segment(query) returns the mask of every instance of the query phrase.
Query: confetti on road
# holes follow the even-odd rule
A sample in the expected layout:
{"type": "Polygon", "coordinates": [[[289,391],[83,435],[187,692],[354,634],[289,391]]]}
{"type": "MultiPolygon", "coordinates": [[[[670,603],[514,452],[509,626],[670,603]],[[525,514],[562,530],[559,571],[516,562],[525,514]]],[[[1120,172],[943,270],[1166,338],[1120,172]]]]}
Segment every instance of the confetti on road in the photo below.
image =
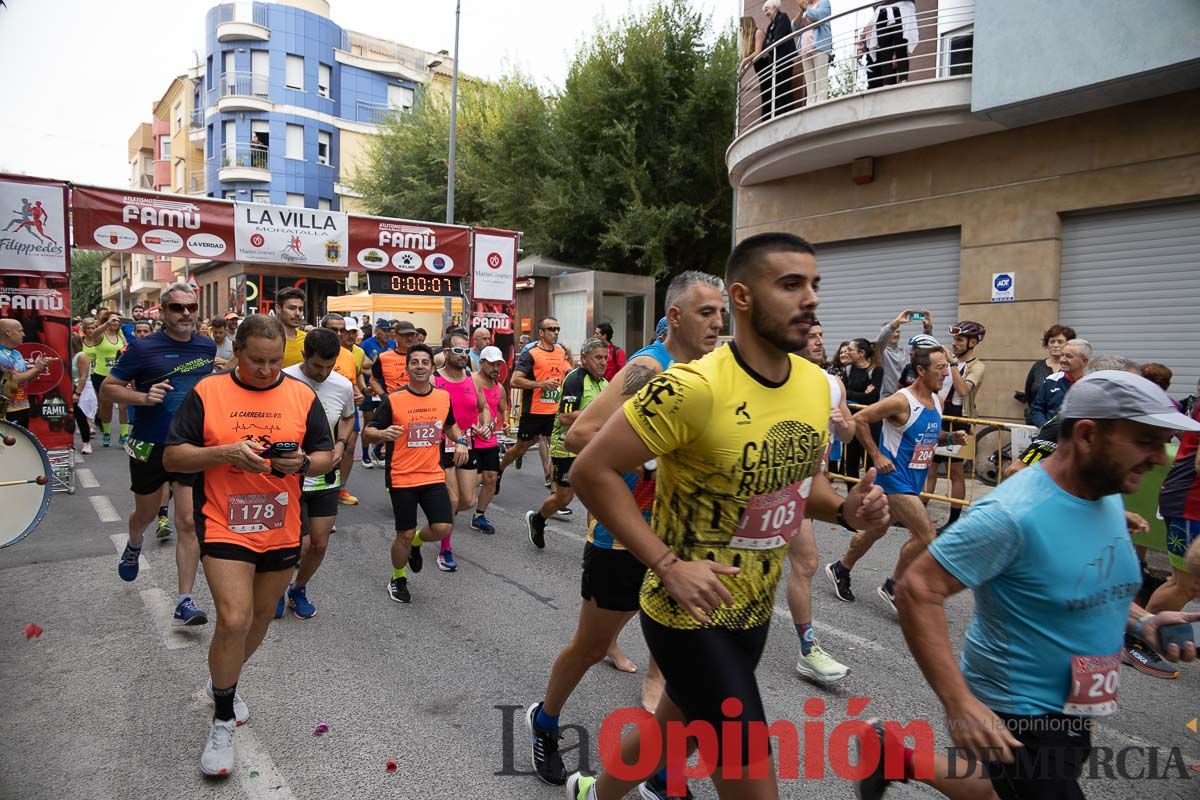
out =
{"type": "Polygon", "coordinates": [[[43,633],[43,629],[36,624],[30,623],[25,626],[24,631],[26,639],[38,638],[43,633]]]}
{"type": "Polygon", "coordinates": [[[326,722],[321,722],[314,727],[312,732],[313,736],[322,736],[330,730],[330,726],[326,722]]]}
{"type": "Polygon", "coordinates": [[[258,771],[252,771],[248,774],[250,778],[256,778],[260,775],[258,771]]]}
{"type": "Polygon", "coordinates": [[[386,768],[387,772],[392,773],[397,772],[397,762],[393,759],[388,759],[386,764],[386,768]]]}

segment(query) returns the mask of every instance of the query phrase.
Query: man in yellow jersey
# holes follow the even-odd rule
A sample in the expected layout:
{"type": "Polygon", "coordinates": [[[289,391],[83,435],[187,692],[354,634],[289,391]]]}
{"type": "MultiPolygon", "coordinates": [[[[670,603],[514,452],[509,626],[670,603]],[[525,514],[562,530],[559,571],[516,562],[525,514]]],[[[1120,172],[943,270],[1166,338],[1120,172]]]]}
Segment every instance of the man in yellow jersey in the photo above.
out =
{"type": "Polygon", "coordinates": [[[285,332],[285,351],[282,366],[284,368],[300,363],[304,360],[303,349],[306,300],[306,293],[302,290],[294,287],[281,290],[276,295],[276,315],[283,325],[285,332]]]}
{"type": "MultiPolygon", "coordinates": [[[[361,359],[357,359],[350,348],[346,347],[348,321],[340,314],[331,311],[322,318],[321,327],[333,331],[338,335],[340,348],[333,370],[347,379],[353,389],[356,408],[362,403],[363,395],[360,387],[361,359]]],[[[358,499],[349,493],[347,488],[350,472],[353,466],[356,440],[361,426],[356,415],[353,429],[348,437],[349,445],[345,448],[340,464],[341,484],[338,499],[341,504],[358,505],[358,499]]]]}
{"type": "MultiPolygon", "coordinates": [[[[887,519],[886,501],[871,472],[843,498],[834,491],[819,467],[828,435],[831,390],[819,368],[792,353],[803,348],[815,316],[819,278],[812,246],[790,233],[764,233],[743,240],[728,257],[726,280],[736,331],[733,342],[690,364],[677,364],[652,379],[612,417],[578,457],[573,468],[577,493],[596,518],[649,569],[641,590],[641,623],[648,645],[667,682],[655,716],[661,737],[671,721],[704,724],[716,739],[716,752],[705,754],[719,797],[769,800],[779,795],[769,756],[751,763],[750,723],[767,723],[754,672],[765,645],[782,565],[806,515],[854,528],[878,525],[887,519]],[[651,459],[657,459],[656,495],[651,529],[624,483],[623,474],[651,459]],[[740,734],[740,763],[729,763],[722,737],[730,722],[740,734]]],[[[567,780],[568,796],[576,800],[617,800],[641,782],[621,780],[608,772],[595,779],[576,773],[567,780]]],[[[639,763],[641,743],[636,730],[622,738],[620,757],[626,764],[639,763]]],[[[661,755],[648,771],[658,771],[666,761],[661,755]]]]}

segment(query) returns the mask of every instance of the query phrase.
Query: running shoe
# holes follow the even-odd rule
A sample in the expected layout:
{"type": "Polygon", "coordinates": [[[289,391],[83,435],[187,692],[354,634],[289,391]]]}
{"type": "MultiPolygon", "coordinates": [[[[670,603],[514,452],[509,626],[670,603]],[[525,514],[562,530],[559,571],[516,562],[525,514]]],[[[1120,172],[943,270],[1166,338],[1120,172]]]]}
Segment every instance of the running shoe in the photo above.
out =
{"type": "Polygon", "coordinates": [[[570,506],[559,509],[555,514],[556,517],[565,518],[571,518],[573,514],[573,510],[570,506]]]}
{"type": "Polygon", "coordinates": [[[1136,641],[1127,642],[1122,649],[1122,662],[1141,672],[1154,677],[1164,679],[1177,679],[1180,673],[1174,669],[1150,648],[1136,641]]]}
{"type": "Polygon", "coordinates": [[[341,489],[338,497],[340,504],[351,505],[357,505],[359,502],[357,498],[349,493],[346,489],[341,489]]]}
{"type": "Polygon", "coordinates": [[[558,745],[559,731],[543,731],[535,725],[536,714],[543,704],[539,702],[530,706],[527,711],[526,719],[531,737],[531,755],[533,767],[542,781],[550,785],[562,786],[566,781],[566,771],[561,758],[558,745]]]}
{"type": "Polygon", "coordinates": [[[595,783],[597,778],[590,776],[586,776],[579,772],[575,772],[566,780],[566,795],[569,800],[588,800],[590,791],[595,783]]]}
{"type": "Polygon", "coordinates": [[[82,444],[81,450],[81,454],[88,455],[92,454],[93,450],[90,441],[82,444]]]}
{"type": "Polygon", "coordinates": [[[421,547],[415,545],[411,547],[410,554],[408,561],[408,565],[414,573],[420,573],[423,567],[423,557],[421,551],[421,547]]]}
{"type": "Polygon", "coordinates": [[[809,655],[805,656],[802,651],[799,657],[796,668],[800,675],[808,679],[827,684],[834,683],[843,679],[849,672],[849,668],[834,659],[815,642],[811,647],[809,655]]]}
{"type": "Polygon", "coordinates": [[[455,572],[457,569],[457,562],[454,560],[451,549],[447,549],[439,552],[437,559],[437,565],[439,569],[444,572],[455,572]]]}
{"type": "Polygon", "coordinates": [[[893,612],[898,614],[895,602],[894,585],[891,589],[886,582],[884,585],[877,587],[877,593],[888,605],[893,612]]]}
{"type": "Polygon", "coordinates": [[[314,604],[309,601],[306,594],[306,587],[288,588],[287,593],[288,605],[291,609],[294,617],[298,619],[309,619],[316,615],[316,609],[314,604]]]}
{"type": "Polygon", "coordinates": [[[168,538],[175,532],[174,526],[168,517],[158,517],[156,535],[156,539],[161,540],[168,538]]]}
{"type": "Polygon", "coordinates": [[[128,434],[121,434],[119,437],[119,444],[123,447],[127,442],[128,438],[128,434]]]}
{"type": "Polygon", "coordinates": [[[530,542],[536,547],[540,549],[544,549],[545,545],[544,535],[545,531],[545,520],[542,519],[537,511],[529,510],[525,516],[525,521],[530,542]]]}
{"type": "Polygon", "coordinates": [[[191,598],[184,598],[177,606],[174,612],[172,623],[176,626],[194,626],[206,624],[208,620],[207,615],[204,611],[196,607],[191,598]]]}
{"type": "Polygon", "coordinates": [[[111,441],[111,435],[108,433],[103,433],[101,437],[101,446],[106,448],[110,447],[111,441]]]}
{"type": "Polygon", "coordinates": [[[287,597],[286,592],[280,597],[274,613],[274,619],[277,620],[283,618],[286,608],[286,603],[287,597]]]}
{"type": "Polygon", "coordinates": [[[368,455],[363,454],[361,461],[363,468],[370,470],[370,469],[374,469],[374,464],[368,455]]]}
{"type": "Polygon", "coordinates": [[[847,602],[855,602],[855,597],[851,589],[850,571],[845,569],[838,560],[825,566],[824,571],[833,586],[836,596],[841,600],[847,602]]]}
{"type": "Polygon", "coordinates": [[[407,586],[407,579],[403,577],[391,579],[388,586],[388,593],[392,600],[399,603],[411,603],[411,595],[407,586]]]}
{"type": "Polygon", "coordinates": [[[378,444],[373,447],[372,452],[372,459],[375,466],[382,469],[386,467],[385,454],[384,448],[382,444],[378,444]]]}
{"type": "MultiPolygon", "coordinates": [[[[237,726],[243,725],[248,721],[250,714],[248,706],[244,701],[239,692],[235,691],[234,704],[235,721],[237,726]]],[[[213,698],[213,687],[211,678],[209,678],[206,687],[206,693],[208,697],[213,698]]]]}
{"type": "Polygon", "coordinates": [[[497,531],[484,514],[474,514],[471,520],[470,527],[487,535],[494,535],[497,531]]]}
{"type": "Polygon", "coordinates": [[[518,455],[514,461],[514,465],[517,470],[521,470],[523,465],[523,455],[518,455]]]}
{"type": "Polygon", "coordinates": [[[233,773],[235,762],[234,735],[236,730],[236,724],[234,720],[223,721],[219,720],[213,720],[209,735],[202,753],[200,764],[201,771],[204,775],[212,777],[227,777],[233,773]]]}
{"type": "Polygon", "coordinates": [[[126,547],[122,554],[118,567],[118,573],[121,579],[128,582],[134,581],[138,577],[139,568],[140,548],[133,550],[127,542],[126,547]]]}
{"type": "Polygon", "coordinates": [[[545,487],[548,491],[552,489],[552,481],[550,476],[546,476],[544,482],[545,487]]]}
{"type": "MultiPolygon", "coordinates": [[[[857,800],[879,800],[884,796],[891,781],[884,777],[886,759],[881,755],[873,772],[865,778],[857,782],[855,786],[857,800]]],[[[882,755],[885,751],[885,734],[883,725],[878,719],[873,718],[866,721],[874,729],[879,741],[878,752],[882,755]]],[[[860,764],[862,759],[861,746],[858,746],[859,754],[860,764]]],[[[903,784],[908,780],[901,780],[903,784]]]]}
{"type": "MultiPolygon", "coordinates": [[[[638,797],[642,800],[668,800],[672,797],[667,793],[667,786],[659,778],[657,773],[649,779],[638,785],[638,797]]],[[[694,800],[694,796],[688,788],[681,800],[694,800]]]]}

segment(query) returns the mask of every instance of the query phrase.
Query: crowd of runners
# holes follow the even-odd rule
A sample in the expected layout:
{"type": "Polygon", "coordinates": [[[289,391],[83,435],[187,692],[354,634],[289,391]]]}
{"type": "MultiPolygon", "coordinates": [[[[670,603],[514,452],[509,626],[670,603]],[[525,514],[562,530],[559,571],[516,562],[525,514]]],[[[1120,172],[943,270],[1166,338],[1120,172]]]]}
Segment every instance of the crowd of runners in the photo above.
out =
{"type": "MultiPolygon", "coordinates": [[[[578,498],[587,512],[577,629],[559,653],[532,655],[548,677],[525,716],[536,775],[575,799],[666,798],[669,779],[685,765],[664,760],[640,777],[568,774],[559,753],[559,722],[587,670],[606,659],[623,672],[637,669],[617,645],[618,634],[636,616],[652,657],[643,681],[643,704],[663,732],[671,722],[709,723],[721,755],[712,779],[722,798],[776,798],[778,789],[770,754],[752,746],[750,731],[769,720],[755,679],[786,560],[786,598],[797,637],[797,672],[818,685],[841,682],[849,670],[819,644],[811,579],[823,570],[838,601],[854,602],[851,571],[891,524],[909,530],[892,575],[876,591],[896,614],[913,657],[943,704],[951,738],[984,765],[966,778],[953,776],[940,758],[923,771],[908,744],[888,742],[882,725],[867,730],[904,754],[902,776],[879,770],[856,785],[860,797],[881,798],[893,780],[921,780],[952,798],[1082,797],[1076,779],[1089,749],[1092,720],[1116,712],[1120,664],[1134,650],[1152,667],[1196,658],[1185,606],[1200,586],[1200,421],[1179,412],[1167,394],[1125,360],[1094,358],[1074,335],[1059,343],[1062,369],[1043,380],[1031,405],[1052,422],[1001,485],[938,531],[923,501],[941,445],[964,443],[968,434],[942,417],[971,415],[984,370],[973,354],[987,331],[970,320],[950,326],[948,347],[935,338],[928,312],[903,311],[877,338],[846,343],[828,366],[819,320],[819,253],[795,235],[768,232],[744,240],[731,253],[724,278],[688,271],[671,280],[656,340],[617,363],[610,331],[599,330],[572,354],[560,343],[557,319],[538,320],[535,338],[515,355],[510,386],[522,396],[512,432],[506,360],[485,330],[450,329],[435,349],[411,322],[378,320],[372,330],[332,312],[308,327],[304,292],[288,288],[275,299],[275,314],[212,320],[201,335],[196,295],[183,283],[163,289],[157,331],[144,324],[126,342],[119,320],[85,320],[78,390],[95,389],[103,445],[111,445],[112,406],[132,412],[118,440],[128,454],[133,507],[118,577],[134,582],[146,531],[176,539],[176,625],[213,625],[206,686],[216,708],[199,763],[208,777],[233,773],[236,731],[251,715],[237,685],[273,618],[316,616],[321,588],[309,595],[343,504],[357,504],[345,485],[352,468],[382,469],[395,520],[389,567],[379,578],[391,602],[412,603],[429,544],[441,571],[458,570],[451,543],[460,514],[483,536],[498,532],[486,514],[507,470],[536,448],[544,463],[547,495],[523,516],[531,547],[544,548],[547,522],[578,498]],[[1148,468],[1167,463],[1165,446],[1174,435],[1183,442],[1163,492],[1175,574],[1149,598],[1137,596],[1146,580],[1128,533],[1145,522],[1124,512],[1120,494],[1135,491],[1148,468]],[[943,603],[968,588],[975,596],[975,615],[956,662],[943,603]],[[821,568],[813,519],[851,531],[845,555],[821,568]],[[198,608],[192,593],[201,561],[215,609],[198,608]],[[1031,775],[1018,754],[1043,754],[1057,769],[1031,775]],[[910,321],[927,323],[902,347],[899,328],[910,321]],[[862,477],[834,488],[841,472],[862,477]]],[[[634,730],[620,744],[625,762],[637,761],[639,734],[634,730]]],[[[952,496],[964,494],[951,464],[952,496]]]]}

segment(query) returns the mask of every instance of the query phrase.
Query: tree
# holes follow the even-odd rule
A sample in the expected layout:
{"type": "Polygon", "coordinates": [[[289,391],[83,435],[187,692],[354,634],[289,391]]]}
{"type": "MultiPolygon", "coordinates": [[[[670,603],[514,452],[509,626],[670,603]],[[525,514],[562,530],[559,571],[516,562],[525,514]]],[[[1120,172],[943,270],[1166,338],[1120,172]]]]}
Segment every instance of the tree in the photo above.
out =
{"type": "Polygon", "coordinates": [[[101,299],[100,272],[100,264],[107,253],[100,251],[72,249],[70,286],[71,296],[71,311],[73,316],[84,316],[91,307],[98,305],[101,299]]]}

